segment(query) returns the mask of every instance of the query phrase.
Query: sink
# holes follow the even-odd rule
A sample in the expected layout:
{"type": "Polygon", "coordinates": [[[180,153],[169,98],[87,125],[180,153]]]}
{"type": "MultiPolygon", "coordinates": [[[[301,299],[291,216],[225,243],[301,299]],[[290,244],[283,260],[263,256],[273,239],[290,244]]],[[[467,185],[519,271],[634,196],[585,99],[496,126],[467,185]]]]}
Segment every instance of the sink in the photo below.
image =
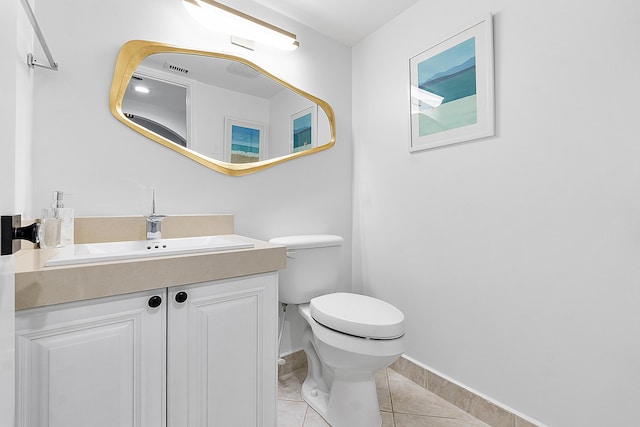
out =
{"type": "Polygon", "coordinates": [[[202,236],[196,237],[165,239],[154,241],[147,240],[81,244],[67,246],[59,249],[56,255],[44,263],[44,267],[107,261],[120,260],[187,254],[200,253],[250,248],[254,247],[254,243],[238,242],[222,236],[202,236]]]}

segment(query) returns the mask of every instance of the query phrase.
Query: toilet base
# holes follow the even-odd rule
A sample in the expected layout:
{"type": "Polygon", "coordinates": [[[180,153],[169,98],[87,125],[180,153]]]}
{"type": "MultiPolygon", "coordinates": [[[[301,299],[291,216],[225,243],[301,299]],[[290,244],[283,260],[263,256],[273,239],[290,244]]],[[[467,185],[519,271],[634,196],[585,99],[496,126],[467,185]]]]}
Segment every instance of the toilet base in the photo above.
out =
{"type": "Polygon", "coordinates": [[[374,378],[360,381],[342,381],[338,378],[334,378],[331,387],[331,393],[325,393],[312,377],[308,376],[305,380],[302,387],[302,398],[333,427],[377,427],[383,425],[380,413],[375,382],[374,378]]]}
{"type": "Polygon", "coordinates": [[[302,387],[302,396],[307,403],[333,427],[380,427],[382,423],[377,395],[375,380],[376,372],[388,366],[401,355],[405,347],[404,337],[388,340],[371,340],[340,333],[325,327],[316,322],[310,314],[309,304],[298,305],[298,311],[308,324],[303,333],[302,346],[307,356],[308,373],[302,387]]]}

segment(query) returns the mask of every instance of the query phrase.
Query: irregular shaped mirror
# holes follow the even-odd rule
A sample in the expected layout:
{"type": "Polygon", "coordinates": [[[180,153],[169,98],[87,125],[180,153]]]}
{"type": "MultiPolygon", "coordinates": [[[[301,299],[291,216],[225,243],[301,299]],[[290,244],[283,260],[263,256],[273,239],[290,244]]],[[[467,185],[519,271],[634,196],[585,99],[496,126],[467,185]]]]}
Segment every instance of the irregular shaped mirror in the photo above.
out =
{"type": "Polygon", "coordinates": [[[118,120],[145,136],[205,166],[222,173],[238,176],[258,171],[282,162],[330,148],[335,144],[335,122],[333,110],[327,103],[285,82],[243,58],[221,53],[180,48],[155,42],[136,40],[123,45],[117,59],[110,94],[110,110],[118,120]]]}

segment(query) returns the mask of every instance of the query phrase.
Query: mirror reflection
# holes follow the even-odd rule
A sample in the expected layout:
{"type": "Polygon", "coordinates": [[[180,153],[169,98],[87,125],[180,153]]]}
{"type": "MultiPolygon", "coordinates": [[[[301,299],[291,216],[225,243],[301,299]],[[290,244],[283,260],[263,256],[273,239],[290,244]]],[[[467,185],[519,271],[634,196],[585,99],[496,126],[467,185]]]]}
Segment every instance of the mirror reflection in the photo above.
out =
{"type": "Polygon", "coordinates": [[[111,93],[112,112],[123,123],[146,136],[215,170],[232,175],[243,175],[291,159],[329,148],[335,143],[335,127],[332,109],[325,102],[283,81],[244,59],[230,55],[177,48],[152,42],[135,41],[125,44],[121,50],[115,70],[111,93]]]}

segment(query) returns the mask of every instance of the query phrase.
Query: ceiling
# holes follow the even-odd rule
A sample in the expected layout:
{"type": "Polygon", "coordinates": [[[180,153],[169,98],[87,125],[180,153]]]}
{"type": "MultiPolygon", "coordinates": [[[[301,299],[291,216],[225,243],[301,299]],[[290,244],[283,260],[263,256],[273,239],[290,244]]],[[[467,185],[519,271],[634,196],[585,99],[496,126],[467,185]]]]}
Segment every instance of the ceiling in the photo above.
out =
{"type": "MultiPolygon", "coordinates": [[[[145,85],[152,89],[151,96],[155,93],[168,93],[160,88],[153,90],[154,80],[152,76],[160,76],[164,73],[180,75],[182,79],[199,81],[205,84],[266,99],[270,99],[282,91],[285,87],[276,81],[252,68],[239,62],[217,57],[176,53],[157,53],[146,58],[137,70],[136,75],[145,78],[145,85]],[[145,71],[150,71],[146,76],[145,71]]],[[[165,102],[178,103],[169,99],[154,101],[160,103],[165,102]]],[[[185,95],[179,94],[184,99],[185,95]]]]}
{"type": "Polygon", "coordinates": [[[351,47],[420,0],[253,0],[260,4],[307,26],[350,47],[351,47]]]}

